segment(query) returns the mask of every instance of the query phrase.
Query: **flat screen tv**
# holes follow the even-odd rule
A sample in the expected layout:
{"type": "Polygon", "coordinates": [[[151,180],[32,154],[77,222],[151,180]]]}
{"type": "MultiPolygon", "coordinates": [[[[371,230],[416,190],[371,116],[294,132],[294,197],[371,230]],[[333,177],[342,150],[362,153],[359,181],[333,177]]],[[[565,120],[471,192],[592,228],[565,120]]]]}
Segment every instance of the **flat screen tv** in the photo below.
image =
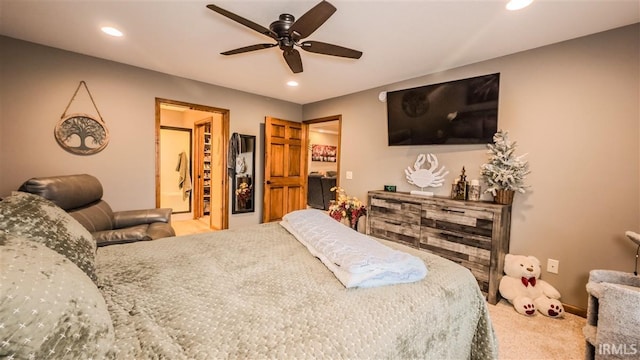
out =
{"type": "Polygon", "coordinates": [[[493,135],[497,132],[497,124],[499,85],[500,73],[487,75],[389,92],[387,93],[388,141],[389,146],[410,145],[455,144],[484,144],[491,143],[493,135]]]}

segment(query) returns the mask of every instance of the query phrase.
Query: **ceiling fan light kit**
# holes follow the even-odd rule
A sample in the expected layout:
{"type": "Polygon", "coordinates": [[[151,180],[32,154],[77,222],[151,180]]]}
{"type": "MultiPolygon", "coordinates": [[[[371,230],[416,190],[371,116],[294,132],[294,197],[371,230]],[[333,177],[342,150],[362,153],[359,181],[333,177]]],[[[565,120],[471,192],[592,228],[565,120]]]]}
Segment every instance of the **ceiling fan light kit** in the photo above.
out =
{"type": "Polygon", "coordinates": [[[206,5],[209,9],[275,40],[275,43],[256,44],[222,52],[221,55],[232,55],[269,48],[277,46],[282,50],[284,59],[293,73],[304,72],[300,54],[296,47],[308,52],[326,55],[356,59],[359,59],[362,55],[361,51],[356,50],[332,44],[316,41],[299,42],[310,35],[322,25],[336,11],[335,7],[326,1],[322,1],[296,20],[293,15],[285,13],[280,15],[278,20],[272,22],[268,28],[212,4],[206,5]]]}

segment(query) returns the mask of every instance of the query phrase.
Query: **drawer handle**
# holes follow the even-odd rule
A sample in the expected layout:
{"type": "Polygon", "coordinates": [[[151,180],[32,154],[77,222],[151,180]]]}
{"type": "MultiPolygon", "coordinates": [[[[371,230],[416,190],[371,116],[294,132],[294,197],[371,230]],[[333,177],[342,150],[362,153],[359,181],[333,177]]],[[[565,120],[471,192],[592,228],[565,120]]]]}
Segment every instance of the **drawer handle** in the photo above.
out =
{"type": "Polygon", "coordinates": [[[463,236],[459,236],[451,234],[441,232],[440,235],[444,237],[446,239],[452,239],[450,238],[456,239],[460,239],[464,238],[463,236]]]}
{"type": "Polygon", "coordinates": [[[396,226],[400,226],[401,224],[400,222],[396,222],[387,220],[385,222],[389,224],[396,225],[396,226]]]}
{"type": "Polygon", "coordinates": [[[394,199],[378,198],[381,200],[382,200],[387,203],[398,204],[405,204],[416,205],[420,205],[420,203],[418,203],[407,201],[400,200],[394,199]]]}
{"type": "Polygon", "coordinates": [[[385,202],[390,203],[397,204],[399,203],[403,203],[403,201],[392,199],[383,199],[385,202]]]}
{"type": "Polygon", "coordinates": [[[466,211],[462,210],[453,209],[446,208],[442,210],[452,213],[464,214],[465,212],[466,211]]]}

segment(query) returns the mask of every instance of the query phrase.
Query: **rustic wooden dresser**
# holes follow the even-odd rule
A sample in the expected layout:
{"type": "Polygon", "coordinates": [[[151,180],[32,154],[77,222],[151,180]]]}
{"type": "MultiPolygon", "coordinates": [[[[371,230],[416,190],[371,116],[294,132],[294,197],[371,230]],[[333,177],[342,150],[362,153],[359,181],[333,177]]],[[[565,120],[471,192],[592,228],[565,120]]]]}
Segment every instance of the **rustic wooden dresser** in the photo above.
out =
{"type": "Polygon", "coordinates": [[[397,242],[431,252],[451,260],[469,269],[476,278],[481,289],[486,295],[489,303],[496,304],[498,300],[498,285],[503,274],[504,256],[509,250],[511,206],[481,201],[470,201],[454,200],[446,197],[413,195],[402,192],[368,191],[368,211],[366,233],[372,236],[397,242]]]}

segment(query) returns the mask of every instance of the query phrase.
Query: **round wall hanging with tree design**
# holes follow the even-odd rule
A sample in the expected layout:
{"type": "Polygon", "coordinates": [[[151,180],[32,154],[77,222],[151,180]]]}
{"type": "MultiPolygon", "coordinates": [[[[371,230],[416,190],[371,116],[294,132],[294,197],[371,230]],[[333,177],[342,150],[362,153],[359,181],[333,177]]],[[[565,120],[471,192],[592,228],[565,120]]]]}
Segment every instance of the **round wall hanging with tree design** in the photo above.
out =
{"type": "Polygon", "coordinates": [[[105,148],[109,141],[109,132],[101,116],[90,92],[85,82],[81,81],[54,130],[54,135],[59,145],[68,152],[79,155],[91,155],[99,152],[105,148]],[[78,113],[67,115],[66,113],[76,96],[78,91],[83,84],[89,96],[98,115],[99,119],[96,119],[89,115],[78,113]]]}

